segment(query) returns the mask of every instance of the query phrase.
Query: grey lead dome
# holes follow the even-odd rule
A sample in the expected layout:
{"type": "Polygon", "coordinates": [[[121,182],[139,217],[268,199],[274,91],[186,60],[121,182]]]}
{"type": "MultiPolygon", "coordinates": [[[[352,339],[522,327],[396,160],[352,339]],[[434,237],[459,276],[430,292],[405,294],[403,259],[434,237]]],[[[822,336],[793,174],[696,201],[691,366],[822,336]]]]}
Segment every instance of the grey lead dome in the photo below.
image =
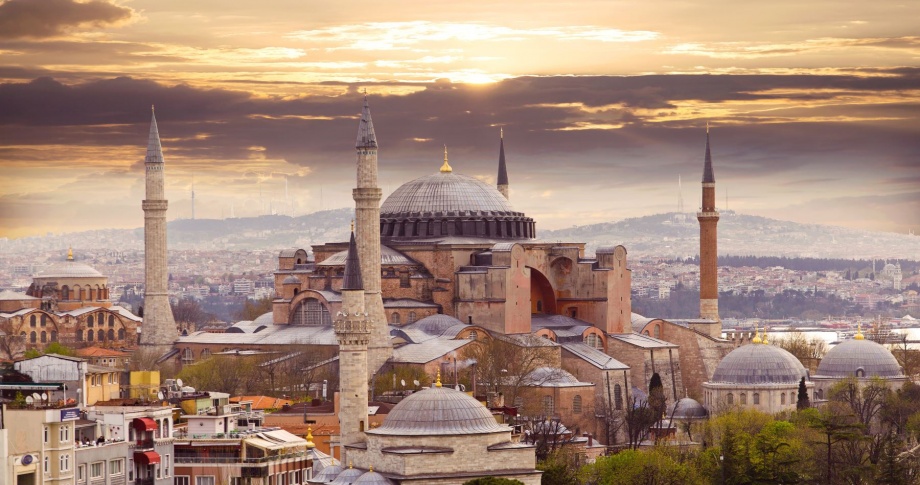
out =
{"type": "Polygon", "coordinates": [[[485,434],[509,432],[511,428],[498,424],[488,409],[471,396],[447,387],[431,387],[415,393],[403,400],[391,410],[380,427],[368,430],[368,434],[395,436],[439,436],[485,434]]]}
{"type": "Polygon", "coordinates": [[[710,382],[715,383],[744,384],[790,384],[797,383],[804,377],[808,377],[806,369],[796,357],[787,351],[773,345],[761,344],[748,344],[735,349],[723,358],[717,367],[710,382]]]}
{"type": "Polygon", "coordinates": [[[381,216],[418,212],[481,211],[490,211],[498,213],[513,212],[511,205],[496,188],[472,177],[451,172],[445,173],[441,172],[419,178],[404,184],[394,191],[384,202],[381,207],[381,216]]]}
{"type": "Polygon", "coordinates": [[[858,370],[862,369],[864,377],[903,377],[901,367],[896,359],[889,350],[874,341],[850,339],[842,342],[830,350],[821,361],[817,369],[816,375],[832,377],[847,377],[856,376],[858,370]]]}

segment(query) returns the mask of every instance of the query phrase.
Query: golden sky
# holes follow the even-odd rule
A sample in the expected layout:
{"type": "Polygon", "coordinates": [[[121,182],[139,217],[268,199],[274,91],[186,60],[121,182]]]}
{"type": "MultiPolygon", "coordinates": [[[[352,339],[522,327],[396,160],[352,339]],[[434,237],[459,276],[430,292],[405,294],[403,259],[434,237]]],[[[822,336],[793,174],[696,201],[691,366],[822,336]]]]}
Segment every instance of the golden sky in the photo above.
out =
{"type": "Polygon", "coordinates": [[[386,195],[403,182],[439,169],[443,144],[448,144],[454,169],[494,183],[500,126],[504,129],[513,205],[537,220],[539,231],[676,210],[680,176],[686,209],[697,208],[706,122],[710,122],[720,205],[742,212],[789,220],[901,232],[920,230],[920,1],[698,1],[409,2],[173,0],[0,0],[0,238],[142,225],[143,163],[150,104],[155,104],[166,159],[171,218],[188,218],[193,181],[198,218],[308,212],[352,205],[354,142],[362,91],[367,90],[380,144],[380,177],[386,195]]]}

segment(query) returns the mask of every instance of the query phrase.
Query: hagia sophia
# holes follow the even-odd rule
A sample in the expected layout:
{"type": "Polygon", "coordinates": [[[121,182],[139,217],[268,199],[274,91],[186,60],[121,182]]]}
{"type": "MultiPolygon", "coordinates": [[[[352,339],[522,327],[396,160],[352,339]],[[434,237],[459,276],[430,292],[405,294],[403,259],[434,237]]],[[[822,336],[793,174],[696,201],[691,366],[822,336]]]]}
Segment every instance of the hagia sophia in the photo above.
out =
{"type": "Polygon", "coordinates": [[[723,336],[718,309],[716,180],[707,127],[700,212],[700,312],[685,319],[660,319],[634,314],[631,307],[631,279],[627,248],[613,244],[586,255],[585,243],[538,240],[535,221],[512,206],[504,139],[500,136],[496,186],[454,171],[446,147],[438,170],[405,183],[383,200],[377,180],[379,146],[366,96],[356,139],[355,223],[350,240],[279,251],[272,311],[250,321],[237,322],[220,333],[201,331],[178,335],[166,294],[166,237],[163,157],[156,120],[152,119],[146,160],[147,198],[144,202],[147,282],[143,320],[108,301],[105,277],[72,258],[38,275],[26,295],[0,293],[0,322],[34,348],[53,341],[76,346],[103,341],[152,349],[184,366],[221,352],[244,351],[286,352],[293,344],[339,372],[341,456],[356,467],[354,472],[340,466],[325,475],[354,474],[355,483],[455,483],[490,474],[539,484],[533,447],[513,440],[510,427],[496,421],[487,407],[466,393],[441,384],[440,370],[466,348],[494,339],[547,348],[554,365],[529,381],[538,392],[538,414],[561,417],[564,424],[601,439],[608,413],[622,411],[632,397],[646,394],[652,375],[660,376],[667,400],[695,420],[730,406],[747,406],[773,413],[795,407],[795,395],[803,379],[813,401],[822,401],[830,385],[845,377],[882,378],[897,387],[906,380],[891,351],[858,335],[829,351],[812,376],[792,354],[749,333],[723,336]],[[437,378],[437,384],[401,400],[377,429],[367,426],[369,379],[398,367],[415,367],[437,378]]]}

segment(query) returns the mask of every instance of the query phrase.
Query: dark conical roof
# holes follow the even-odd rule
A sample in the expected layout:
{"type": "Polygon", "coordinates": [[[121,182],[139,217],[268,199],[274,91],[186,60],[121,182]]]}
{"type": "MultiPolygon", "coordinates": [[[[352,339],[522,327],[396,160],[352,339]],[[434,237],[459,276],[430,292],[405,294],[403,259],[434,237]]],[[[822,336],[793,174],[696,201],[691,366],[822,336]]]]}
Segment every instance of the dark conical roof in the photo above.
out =
{"type": "Polygon", "coordinates": [[[151,123],[149,132],[147,153],[146,154],[145,163],[164,163],[160,139],[154,111],[152,106],[151,115],[151,123]]]}
{"type": "Polygon", "coordinates": [[[346,256],[343,281],[342,286],[342,290],[363,290],[363,284],[359,259],[354,233],[352,231],[350,239],[348,251],[346,256]]]}
{"type": "Polygon", "coordinates": [[[500,146],[499,163],[497,179],[497,185],[507,185],[509,184],[507,171],[505,158],[505,154],[503,142],[503,134],[501,137],[500,146]]]}
{"type": "Polygon", "coordinates": [[[707,125],[706,141],[704,175],[703,176],[702,183],[715,183],[710,147],[709,130],[707,125]]]}
{"type": "Polygon", "coordinates": [[[369,107],[366,94],[362,111],[357,137],[356,148],[377,148],[377,142],[369,107]]]}

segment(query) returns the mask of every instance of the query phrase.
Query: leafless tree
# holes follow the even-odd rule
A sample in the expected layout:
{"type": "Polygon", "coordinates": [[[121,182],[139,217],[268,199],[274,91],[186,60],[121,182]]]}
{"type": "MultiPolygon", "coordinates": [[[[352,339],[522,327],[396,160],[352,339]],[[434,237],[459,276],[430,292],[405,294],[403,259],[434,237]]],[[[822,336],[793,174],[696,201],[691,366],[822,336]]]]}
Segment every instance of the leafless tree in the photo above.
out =
{"type": "Polygon", "coordinates": [[[513,337],[498,335],[482,339],[464,348],[461,352],[461,358],[472,359],[476,362],[476,375],[478,383],[489,391],[503,393],[506,402],[514,403],[524,387],[535,385],[532,373],[540,367],[554,366],[552,348],[547,346],[545,339],[529,334],[513,337]]]}

